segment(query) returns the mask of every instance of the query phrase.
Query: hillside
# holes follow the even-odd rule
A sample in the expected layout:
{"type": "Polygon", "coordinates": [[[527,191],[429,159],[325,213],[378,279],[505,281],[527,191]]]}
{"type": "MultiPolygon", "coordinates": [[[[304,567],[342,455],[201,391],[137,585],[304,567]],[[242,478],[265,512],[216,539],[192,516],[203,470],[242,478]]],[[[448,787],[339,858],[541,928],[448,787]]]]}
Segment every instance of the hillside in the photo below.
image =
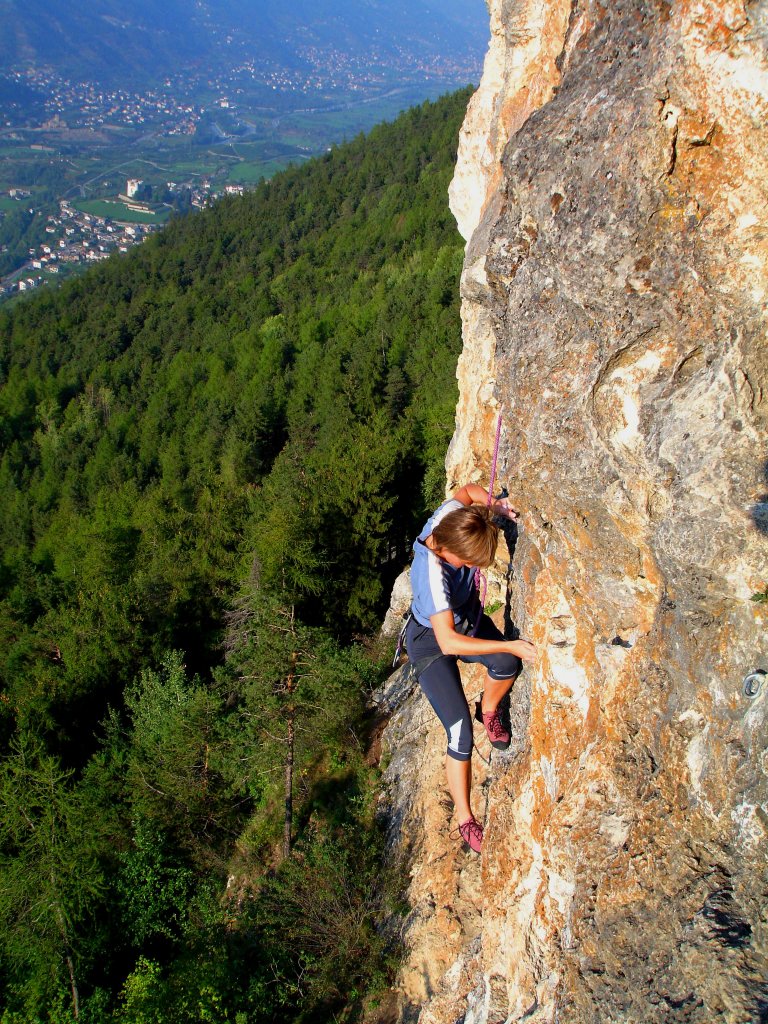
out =
{"type": "Polygon", "coordinates": [[[419,108],[242,197],[172,222],[162,234],[61,289],[0,313],[0,665],[2,916],[3,1000],[12,1023],[40,1015],[68,1022],[80,1004],[90,1021],[161,1019],[197,1022],[203,1010],[233,1021],[237,1012],[281,1021],[321,1019],[388,977],[390,949],[374,925],[393,893],[377,859],[380,846],[361,731],[363,695],[377,680],[377,666],[352,639],[377,623],[415,524],[443,489],[442,457],[453,427],[460,331],[457,286],[463,250],[446,199],[467,92],[419,108]],[[326,920],[323,942],[306,931],[303,899],[326,920]],[[236,898],[224,899],[227,878],[236,878],[236,898]]]}
{"type": "Polygon", "coordinates": [[[201,25],[189,16],[189,5],[181,0],[159,5],[150,3],[130,6],[103,0],[83,8],[62,1],[41,5],[39,11],[17,0],[1,0],[0,5],[0,41],[3,70],[29,65],[39,68],[53,68],[68,76],[93,80],[122,81],[128,86],[146,78],[151,64],[162,67],[175,66],[184,60],[198,59],[211,49],[201,25]],[[184,32],[175,31],[180,24],[187,26],[184,32]]]}

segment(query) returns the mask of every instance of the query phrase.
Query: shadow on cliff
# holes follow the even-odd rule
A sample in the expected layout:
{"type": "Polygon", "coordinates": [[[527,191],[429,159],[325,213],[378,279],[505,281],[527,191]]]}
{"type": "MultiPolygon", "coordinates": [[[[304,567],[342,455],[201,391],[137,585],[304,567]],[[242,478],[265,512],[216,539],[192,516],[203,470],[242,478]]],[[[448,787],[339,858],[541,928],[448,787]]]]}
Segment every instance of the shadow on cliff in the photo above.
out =
{"type": "MultiPolygon", "coordinates": [[[[509,561],[507,577],[507,584],[513,577],[513,571],[512,566],[517,542],[519,535],[519,527],[515,522],[505,519],[496,519],[505,539],[509,553],[509,561]]],[[[520,632],[513,621],[511,613],[511,589],[508,584],[506,594],[504,613],[504,637],[508,640],[514,640],[519,638],[520,632]]]]}
{"type": "MultiPolygon", "coordinates": [[[[509,560],[507,574],[507,584],[504,611],[504,619],[503,632],[505,640],[514,640],[519,639],[521,634],[512,617],[511,605],[512,599],[512,589],[509,584],[513,577],[513,561],[519,534],[519,527],[517,523],[505,519],[497,521],[504,535],[509,553],[509,560]]],[[[518,731],[514,726],[512,718],[512,692],[510,691],[502,700],[499,706],[502,723],[510,732],[514,736],[518,731]]],[[[517,748],[517,743],[513,742],[512,747],[517,748]]]]}
{"type": "MultiPolygon", "coordinates": [[[[759,496],[758,500],[749,511],[753,522],[758,531],[764,534],[768,534],[768,492],[759,496]]],[[[763,466],[763,478],[768,485],[768,460],[766,460],[763,466]]]]}

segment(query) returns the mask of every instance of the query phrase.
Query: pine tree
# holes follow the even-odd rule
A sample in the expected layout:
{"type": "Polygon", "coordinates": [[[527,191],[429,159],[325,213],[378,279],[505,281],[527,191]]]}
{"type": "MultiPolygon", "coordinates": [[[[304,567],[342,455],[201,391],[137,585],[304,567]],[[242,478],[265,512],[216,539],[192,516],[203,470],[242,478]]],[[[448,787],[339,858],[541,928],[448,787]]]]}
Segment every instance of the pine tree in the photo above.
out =
{"type": "Polygon", "coordinates": [[[229,614],[226,644],[228,668],[233,677],[233,697],[238,703],[238,735],[248,751],[248,762],[253,772],[274,775],[279,767],[282,775],[282,848],[285,858],[291,853],[294,815],[294,775],[314,762],[318,762],[360,703],[360,683],[352,658],[341,653],[323,629],[302,624],[297,618],[294,609],[261,587],[258,570],[255,566],[250,578],[237,597],[229,614]]]}
{"type": "Polygon", "coordinates": [[[74,784],[72,772],[63,770],[36,739],[23,735],[14,743],[11,755],[0,768],[0,941],[10,973],[12,990],[33,1004],[53,995],[64,985],[68,986],[73,1017],[78,1018],[80,1005],[79,972],[81,959],[88,954],[88,925],[106,888],[101,865],[107,839],[102,816],[85,791],[74,784]]]}

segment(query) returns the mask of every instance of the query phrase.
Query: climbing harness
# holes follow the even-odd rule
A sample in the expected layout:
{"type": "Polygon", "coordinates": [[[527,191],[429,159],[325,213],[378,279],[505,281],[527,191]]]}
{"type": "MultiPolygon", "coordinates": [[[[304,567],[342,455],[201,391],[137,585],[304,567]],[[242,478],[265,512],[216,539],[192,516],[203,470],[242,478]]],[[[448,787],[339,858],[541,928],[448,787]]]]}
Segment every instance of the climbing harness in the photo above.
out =
{"type": "MultiPolygon", "coordinates": [[[[406,647],[406,635],[408,626],[411,620],[415,618],[411,608],[404,615],[404,622],[399,633],[392,665],[393,670],[398,667],[402,654],[406,647]]],[[[412,668],[418,676],[443,656],[446,656],[441,653],[436,653],[410,662],[412,668]]],[[[472,622],[465,618],[455,628],[457,632],[466,635],[475,635],[472,622]]]]}

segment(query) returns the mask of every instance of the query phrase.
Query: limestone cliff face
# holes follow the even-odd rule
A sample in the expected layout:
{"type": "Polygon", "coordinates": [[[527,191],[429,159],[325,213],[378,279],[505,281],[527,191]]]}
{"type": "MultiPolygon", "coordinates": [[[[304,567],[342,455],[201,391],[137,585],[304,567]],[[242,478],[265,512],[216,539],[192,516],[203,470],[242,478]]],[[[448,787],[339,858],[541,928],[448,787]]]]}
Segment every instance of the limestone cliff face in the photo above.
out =
{"type": "MultiPolygon", "coordinates": [[[[457,428],[447,459],[449,485],[487,478],[497,411],[504,415],[499,471],[523,517],[509,568],[496,566],[507,614],[539,648],[540,660],[514,688],[512,748],[500,756],[478,738],[476,810],[486,816],[486,844],[480,862],[446,838],[451,816],[442,781],[443,736],[419,694],[401,694],[384,741],[390,753],[387,796],[397,826],[406,825],[412,852],[410,955],[400,979],[402,1021],[478,1024],[518,1021],[765,1021],[768,1011],[768,679],[754,698],[743,693],[745,675],[768,666],[768,605],[750,599],[768,587],[768,273],[768,3],[718,0],[490,0],[492,38],[484,78],[464,127],[451,202],[468,243],[462,286],[464,335],[457,428]]],[[[466,677],[469,695],[480,689],[478,678],[466,677]]]]}

